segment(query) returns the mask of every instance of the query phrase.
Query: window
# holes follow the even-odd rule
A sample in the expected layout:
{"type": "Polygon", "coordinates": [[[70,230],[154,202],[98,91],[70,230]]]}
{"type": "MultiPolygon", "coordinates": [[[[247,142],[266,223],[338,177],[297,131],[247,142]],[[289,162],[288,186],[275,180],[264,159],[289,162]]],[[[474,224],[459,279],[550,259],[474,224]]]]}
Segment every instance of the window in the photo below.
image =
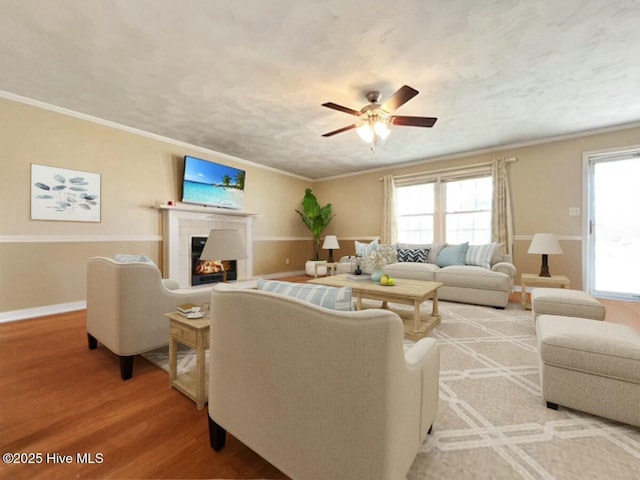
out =
{"type": "Polygon", "coordinates": [[[397,218],[398,240],[405,243],[432,243],[434,239],[435,191],[435,183],[424,183],[426,184],[413,185],[396,189],[396,206],[397,218]]]}
{"type": "Polygon", "coordinates": [[[491,242],[491,217],[492,195],[492,177],[475,178],[448,182],[444,184],[446,194],[445,209],[445,220],[446,230],[445,241],[454,244],[462,243],[467,241],[471,244],[483,244],[491,242]]]}
{"type": "Polygon", "coordinates": [[[396,188],[396,211],[398,234],[398,241],[405,243],[431,243],[435,241],[445,241],[452,244],[467,242],[471,244],[491,243],[491,213],[493,186],[491,175],[487,173],[482,173],[472,177],[452,175],[427,179],[423,183],[404,185],[400,184],[396,188]]]}

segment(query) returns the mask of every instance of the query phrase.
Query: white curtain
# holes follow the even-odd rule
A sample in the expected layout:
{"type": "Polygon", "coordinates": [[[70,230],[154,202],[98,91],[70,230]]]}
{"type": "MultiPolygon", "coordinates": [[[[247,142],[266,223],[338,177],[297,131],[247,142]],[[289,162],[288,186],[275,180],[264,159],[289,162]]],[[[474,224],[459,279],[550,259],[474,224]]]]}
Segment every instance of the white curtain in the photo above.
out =
{"type": "Polygon", "coordinates": [[[392,244],[397,242],[397,229],[395,205],[395,181],[392,175],[385,175],[383,178],[384,201],[382,219],[382,228],[381,243],[386,244],[392,244]]]}
{"type": "Polygon", "coordinates": [[[505,243],[505,253],[509,254],[513,254],[513,221],[507,167],[508,161],[505,159],[495,159],[492,166],[493,188],[492,221],[492,242],[505,243]]]}

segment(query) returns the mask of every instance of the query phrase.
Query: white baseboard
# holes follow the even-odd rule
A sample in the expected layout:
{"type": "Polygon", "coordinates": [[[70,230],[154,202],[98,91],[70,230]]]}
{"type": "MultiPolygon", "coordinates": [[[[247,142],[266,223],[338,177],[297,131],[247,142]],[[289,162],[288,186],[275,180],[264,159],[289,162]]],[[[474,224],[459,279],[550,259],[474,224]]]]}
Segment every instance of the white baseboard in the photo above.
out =
{"type": "Polygon", "coordinates": [[[57,314],[86,309],[86,301],[80,301],[76,302],[72,302],[24,309],[2,312],[0,312],[0,323],[22,320],[57,314]]]}

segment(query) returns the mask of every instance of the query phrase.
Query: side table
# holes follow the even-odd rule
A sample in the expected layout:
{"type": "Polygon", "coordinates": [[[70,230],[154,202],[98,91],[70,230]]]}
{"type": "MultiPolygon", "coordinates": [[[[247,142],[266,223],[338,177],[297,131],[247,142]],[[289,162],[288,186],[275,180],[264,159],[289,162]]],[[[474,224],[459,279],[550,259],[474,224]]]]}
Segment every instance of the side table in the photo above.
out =
{"type": "Polygon", "coordinates": [[[326,274],[327,276],[331,275],[335,275],[337,263],[336,262],[318,261],[319,262],[314,262],[314,278],[318,278],[318,267],[325,267],[327,272],[326,274]]]}
{"type": "Polygon", "coordinates": [[[210,324],[208,316],[198,319],[189,319],[177,312],[172,312],[164,315],[169,318],[169,382],[170,388],[174,388],[180,391],[190,398],[195,401],[198,410],[202,410],[208,398],[208,392],[207,388],[208,380],[206,375],[205,352],[209,347],[209,340],[210,324]],[[182,375],[177,376],[177,346],[178,342],[193,348],[196,352],[196,368],[182,375]]]}
{"type": "Polygon", "coordinates": [[[531,304],[527,297],[527,292],[526,290],[527,286],[532,287],[559,288],[570,288],[570,282],[569,278],[563,275],[553,275],[549,277],[542,277],[536,274],[528,273],[523,273],[521,276],[521,303],[522,309],[531,309],[531,304]]]}

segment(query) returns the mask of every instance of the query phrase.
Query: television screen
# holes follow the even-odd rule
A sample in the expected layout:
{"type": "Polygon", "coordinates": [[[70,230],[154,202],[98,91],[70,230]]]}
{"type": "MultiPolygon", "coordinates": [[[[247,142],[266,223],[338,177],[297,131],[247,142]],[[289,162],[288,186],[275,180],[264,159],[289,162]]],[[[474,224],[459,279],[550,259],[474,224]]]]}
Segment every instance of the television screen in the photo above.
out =
{"type": "Polygon", "coordinates": [[[234,209],[242,209],[244,202],[245,170],[242,170],[189,156],[185,156],[183,183],[182,202],[187,203],[234,209]]]}

